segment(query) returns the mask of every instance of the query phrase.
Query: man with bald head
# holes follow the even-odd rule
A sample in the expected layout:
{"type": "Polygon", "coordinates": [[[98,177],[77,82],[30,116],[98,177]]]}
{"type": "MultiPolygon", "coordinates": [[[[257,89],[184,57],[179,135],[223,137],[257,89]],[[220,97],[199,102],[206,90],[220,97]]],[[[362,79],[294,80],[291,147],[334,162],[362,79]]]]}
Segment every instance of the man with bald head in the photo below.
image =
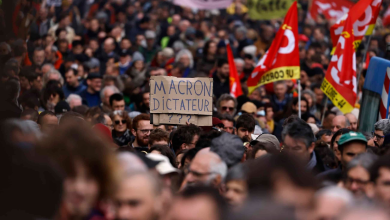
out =
{"type": "Polygon", "coordinates": [[[163,202],[162,196],[163,188],[163,184],[161,184],[158,178],[152,174],[148,172],[135,172],[128,174],[123,178],[119,185],[119,189],[115,197],[114,202],[116,217],[115,219],[122,220],[153,220],[158,219],[162,212],[163,202]]]}
{"type": "Polygon", "coordinates": [[[358,124],[357,121],[358,121],[355,115],[351,113],[347,113],[346,115],[345,113],[345,116],[350,123],[351,129],[353,131],[357,131],[358,124]]]}
{"type": "Polygon", "coordinates": [[[215,152],[211,152],[209,148],[205,148],[197,153],[195,157],[192,161],[188,170],[188,172],[183,183],[183,187],[194,185],[208,185],[216,188],[220,187],[227,173],[227,166],[215,152]]]}
{"type": "Polygon", "coordinates": [[[334,133],[343,128],[346,128],[351,129],[350,123],[346,116],[342,115],[337,115],[339,116],[335,116],[332,121],[332,132],[334,133]]]}

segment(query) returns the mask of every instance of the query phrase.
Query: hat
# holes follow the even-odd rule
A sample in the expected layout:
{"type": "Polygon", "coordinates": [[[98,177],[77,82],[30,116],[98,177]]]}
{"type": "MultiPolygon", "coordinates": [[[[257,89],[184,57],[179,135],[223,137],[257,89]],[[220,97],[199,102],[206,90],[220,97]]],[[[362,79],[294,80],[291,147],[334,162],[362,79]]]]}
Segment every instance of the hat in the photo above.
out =
{"type": "Polygon", "coordinates": [[[156,33],[155,32],[151,30],[147,30],[145,33],[145,38],[148,39],[155,39],[156,37],[156,33]]]}
{"type": "Polygon", "coordinates": [[[256,46],[252,45],[247,45],[249,46],[245,46],[243,49],[245,55],[246,54],[252,55],[252,58],[256,57],[256,53],[257,49],[256,46]]]}
{"type": "Polygon", "coordinates": [[[133,53],[133,57],[132,58],[133,62],[138,61],[144,61],[144,57],[143,56],[140,52],[137,51],[133,53]]]}
{"type": "Polygon", "coordinates": [[[97,68],[100,67],[100,62],[99,60],[95,58],[91,58],[90,60],[84,63],[85,65],[91,69],[97,68]]]}
{"type": "Polygon", "coordinates": [[[171,48],[167,47],[162,50],[162,55],[165,57],[170,58],[174,56],[174,50],[171,48]]]}
{"type": "Polygon", "coordinates": [[[245,150],[245,148],[242,141],[238,136],[225,132],[223,132],[219,137],[212,139],[211,144],[210,151],[214,152],[219,155],[224,162],[230,167],[240,162],[244,154],[245,150]]]}
{"type": "Polygon", "coordinates": [[[69,104],[65,101],[62,101],[58,102],[54,109],[55,110],[55,114],[62,114],[70,111],[71,110],[69,104]]]}
{"type": "Polygon", "coordinates": [[[108,140],[112,142],[113,141],[112,134],[110,131],[110,129],[106,126],[103,124],[99,123],[97,124],[92,128],[95,130],[104,137],[108,140]]]}
{"type": "Polygon", "coordinates": [[[300,40],[298,41],[308,42],[309,40],[309,39],[306,35],[300,34],[298,38],[300,40]]]}
{"type": "Polygon", "coordinates": [[[149,154],[145,156],[153,161],[157,161],[159,162],[156,167],[156,169],[160,175],[164,175],[172,173],[178,173],[179,171],[178,169],[174,168],[170,162],[169,161],[168,157],[165,156],[160,154],[150,153],[149,154]]]}
{"type": "Polygon", "coordinates": [[[338,145],[343,145],[350,142],[354,141],[358,141],[362,142],[367,143],[367,140],[363,134],[359,132],[355,132],[351,131],[351,132],[346,133],[342,135],[338,142],[338,145]]]}
{"type": "Polygon", "coordinates": [[[223,124],[221,120],[220,119],[216,117],[212,117],[212,125],[213,127],[219,125],[219,124],[223,124]]]}
{"type": "Polygon", "coordinates": [[[130,55],[130,54],[129,50],[123,49],[124,50],[120,50],[118,55],[121,57],[125,57],[129,55],[130,55]]]}
{"type": "Polygon", "coordinates": [[[146,156],[144,153],[136,151],[135,155],[139,157],[142,161],[148,168],[148,169],[152,169],[156,167],[159,163],[159,161],[155,161],[147,157],[146,156]]]}
{"type": "MultiPolygon", "coordinates": [[[[261,134],[256,137],[256,139],[252,140],[250,143],[252,146],[258,143],[265,145],[267,145],[277,150],[278,151],[280,151],[280,143],[276,136],[269,134],[261,134]]],[[[252,137],[253,139],[253,136],[252,137]]]]}
{"type": "Polygon", "coordinates": [[[102,79],[102,76],[98,73],[89,73],[87,77],[87,80],[95,79],[98,78],[102,79]]]}
{"type": "Polygon", "coordinates": [[[256,105],[251,102],[247,102],[241,107],[241,111],[245,111],[247,113],[252,114],[256,112],[257,112],[257,110],[256,105]]]}

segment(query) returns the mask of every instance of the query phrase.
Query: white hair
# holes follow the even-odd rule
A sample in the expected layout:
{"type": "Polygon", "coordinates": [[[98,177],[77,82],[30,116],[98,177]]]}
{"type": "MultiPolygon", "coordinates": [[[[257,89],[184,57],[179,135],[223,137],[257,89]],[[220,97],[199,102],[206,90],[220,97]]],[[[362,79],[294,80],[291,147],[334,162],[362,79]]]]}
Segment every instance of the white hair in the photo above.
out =
{"type": "Polygon", "coordinates": [[[237,59],[234,59],[235,64],[241,63],[239,64],[244,64],[244,60],[240,58],[235,58],[237,59]]]}
{"type": "Polygon", "coordinates": [[[57,70],[53,68],[54,69],[52,69],[46,73],[43,77],[44,84],[46,85],[48,83],[50,75],[57,75],[59,79],[59,83],[60,81],[61,85],[64,85],[64,80],[62,76],[57,70]]]}
{"type": "Polygon", "coordinates": [[[124,173],[141,172],[147,172],[148,170],[147,166],[145,165],[141,159],[132,153],[128,152],[122,152],[117,155],[117,158],[122,168],[124,173]]]}
{"type": "Polygon", "coordinates": [[[119,89],[115,86],[106,86],[101,90],[100,94],[100,98],[103,99],[104,97],[104,93],[107,89],[111,89],[114,93],[120,93],[119,89]]]}
{"type": "Polygon", "coordinates": [[[214,179],[215,179],[218,174],[219,176],[220,174],[222,183],[226,177],[228,170],[226,163],[221,159],[219,155],[211,151],[207,153],[209,153],[214,155],[215,159],[210,161],[210,172],[213,174],[209,177],[208,181],[210,182],[214,179]]]}
{"type": "Polygon", "coordinates": [[[82,101],[82,99],[79,95],[75,94],[71,94],[67,97],[66,101],[68,104],[73,100],[78,100],[82,101]]]}
{"type": "Polygon", "coordinates": [[[323,197],[321,196],[336,198],[342,200],[348,206],[352,205],[354,201],[354,199],[353,194],[349,191],[343,188],[336,186],[328,186],[318,191],[315,195],[315,197],[323,197]]]}
{"type": "Polygon", "coordinates": [[[181,58],[183,55],[187,55],[188,56],[190,61],[190,66],[188,67],[193,68],[194,62],[193,56],[191,52],[187,49],[182,49],[182,51],[181,49],[177,55],[176,54],[175,62],[178,62],[181,58]]]}
{"type": "Polygon", "coordinates": [[[5,122],[5,123],[9,129],[10,130],[14,129],[18,129],[25,135],[34,135],[39,140],[42,135],[39,125],[35,122],[30,120],[10,119],[5,122]]]}

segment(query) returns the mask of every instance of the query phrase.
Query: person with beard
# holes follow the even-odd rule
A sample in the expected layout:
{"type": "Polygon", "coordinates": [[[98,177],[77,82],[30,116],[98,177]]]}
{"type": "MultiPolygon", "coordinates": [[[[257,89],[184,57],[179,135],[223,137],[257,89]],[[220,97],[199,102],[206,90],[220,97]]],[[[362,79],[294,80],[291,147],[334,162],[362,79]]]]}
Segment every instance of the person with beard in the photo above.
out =
{"type": "Polygon", "coordinates": [[[143,113],[149,114],[150,112],[150,90],[148,89],[142,93],[142,101],[140,107],[140,112],[143,113]]]}
{"type": "Polygon", "coordinates": [[[135,138],[134,142],[130,145],[138,151],[142,152],[143,151],[147,152],[148,150],[149,136],[152,130],[153,130],[153,126],[150,122],[150,116],[147,114],[141,114],[137,116],[136,116],[133,120],[132,130],[131,131],[135,138]]]}
{"type": "Polygon", "coordinates": [[[45,52],[43,48],[42,47],[38,47],[34,49],[33,58],[33,65],[32,69],[34,70],[39,69],[40,72],[40,70],[45,61],[45,52]]]}
{"type": "Polygon", "coordinates": [[[255,127],[256,123],[254,117],[251,115],[247,113],[245,113],[238,117],[236,124],[237,132],[237,136],[243,140],[245,142],[252,139],[251,136],[254,132],[255,127]]]}
{"type": "Polygon", "coordinates": [[[217,71],[213,76],[214,83],[213,86],[213,92],[214,96],[218,99],[222,94],[229,94],[230,92],[229,79],[229,71],[230,73],[229,65],[228,61],[225,59],[219,59],[217,65],[217,71]]]}

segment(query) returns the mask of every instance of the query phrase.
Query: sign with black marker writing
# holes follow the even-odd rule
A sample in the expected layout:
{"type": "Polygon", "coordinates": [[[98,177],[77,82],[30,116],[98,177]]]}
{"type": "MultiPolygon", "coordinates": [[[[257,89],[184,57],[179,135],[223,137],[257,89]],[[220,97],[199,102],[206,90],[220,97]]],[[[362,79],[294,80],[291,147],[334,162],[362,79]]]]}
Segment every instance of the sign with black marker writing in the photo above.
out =
{"type": "Polygon", "coordinates": [[[164,76],[152,76],[150,80],[150,111],[152,115],[153,124],[183,124],[190,123],[202,126],[207,126],[212,125],[212,114],[213,92],[213,78],[180,78],[164,76]]]}

